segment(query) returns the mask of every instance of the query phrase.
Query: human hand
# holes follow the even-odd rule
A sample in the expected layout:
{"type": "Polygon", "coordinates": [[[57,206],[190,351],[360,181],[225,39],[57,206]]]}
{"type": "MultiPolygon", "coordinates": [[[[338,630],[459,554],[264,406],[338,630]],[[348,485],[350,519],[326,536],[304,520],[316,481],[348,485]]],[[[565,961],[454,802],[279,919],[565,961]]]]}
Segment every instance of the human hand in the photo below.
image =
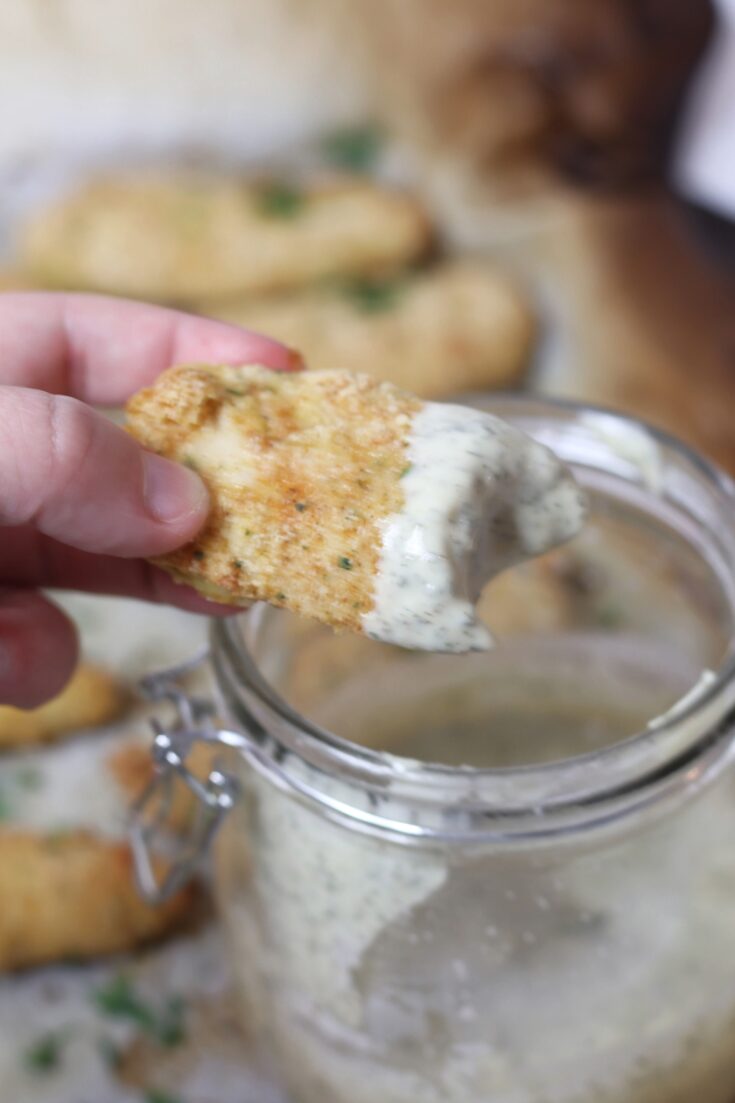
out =
{"type": "Polygon", "coordinates": [[[152,306],[94,296],[41,293],[0,294],[0,702],[32,708],[61,690],[77,660],[76,630],[64,613],[35,588],[52,587],[128,595],[217,615],[223,608],[209,603],[146,562],[146,558],[168,552],[193,538],[206,519],[209,504],[205,487],[195,472],[148,452],[92,406],[118,406],[167,367],[178,362],[260,363],[273,369],[290,370],[301,365],[297,354],[272,340],[231,326],[152,306]]]}

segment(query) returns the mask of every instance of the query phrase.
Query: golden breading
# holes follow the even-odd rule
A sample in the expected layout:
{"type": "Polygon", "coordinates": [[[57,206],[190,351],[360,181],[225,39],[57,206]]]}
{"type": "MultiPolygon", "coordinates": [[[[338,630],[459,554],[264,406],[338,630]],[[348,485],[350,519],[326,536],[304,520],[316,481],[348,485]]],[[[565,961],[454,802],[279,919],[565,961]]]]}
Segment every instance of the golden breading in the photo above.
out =
{"type": "Polygon", "coordinates": [[[218,367],[193,365],[172,368],[128,403],[128,428],[144,446],[198,469],[209,488],[212,501],[210,521],[195,542],[157,561],[171,574],[216,600],[242,605],[260,599],[332,625],[360,631],[363,614],[372,608],[383,520],[403,507],[402,475],[406,470],[406,450],[413,417],[423,403],[389,384],[338,372],[273,373],[262,367],[218,367]]]}
{"type": "Polygon", "coordinates": [[[357,275],[393,269],[423,254],[431,235],[427,216],[415,198],[365,181],[336,182],[302,189],[297,186],[251,182],[226,177],[208,178],[174,176],[96,180],[36,216],[28,225],[19,245],[22,264],[29,275],[51,285],[118,294],[160,301],[202,300],[244,293],[265,293],[336,275],[357,275]]]}
{"type": "Polygon", "coordinates": [[[300,350],[308,363],[322,369],[340,369],[365,373],[396,384],[427,399],[473,389],[509,388],[518,382],[528,362],[536,329],[531,311],[519,289],[492,266],[478,261],[450,261],[418,274],[389,281],[355,283],[337,287],[306,291],[283,298],[218,304],[208,309],[210,314],[272,336],[300,350]]]}
{"type": "Polygon", "coordinates": [[[127,951],[167,933],[187,916],[195,900],[195,890],[188,887],[162,906],[152,907],[143,902],[134,882],[132,853],[126,844],[97,838],[86,832],[73,832],[53,837],[11,830],[0,833],[0,970],[18,969],[69,959],[90,958],[127,951]]]}
{"type": "Polygon", "coordinates": [[[25,748],[34,744],[53,742],[66,735],[89,728],[101,726],[114,720],[122,713],[131,696],[116,677],[107,671],[93,665],[81,663],[65,688],[56,698],[37,708],[27,711],[8,706],[0,706],[0,749],[25,748]]]}

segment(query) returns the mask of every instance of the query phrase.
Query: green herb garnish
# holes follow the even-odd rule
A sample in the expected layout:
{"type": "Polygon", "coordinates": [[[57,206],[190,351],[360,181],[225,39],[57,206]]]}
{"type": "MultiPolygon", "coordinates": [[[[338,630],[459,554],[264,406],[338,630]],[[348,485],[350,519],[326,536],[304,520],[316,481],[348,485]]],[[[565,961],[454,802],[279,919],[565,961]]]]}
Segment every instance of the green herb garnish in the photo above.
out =
{"type": "Polygon", "coordinates": [[[307,508],[307,503],[303,502],[295,502],[295,509],[300,512],[304,512],[307,508]]]}
{"type": "Polygon", "coordinates": [[[290,219],[296,217],[306,204],[306,197],[302,190],[292,184],[285,182],[274,181],[260,190],[257,196],[257,206],[260,213],[267,217],[282,219],[290,219]]]}
{"type": "Polygon", "coordinates": [[[125,1019],[135,1023],[161,1045],[168,1048],[179,1044],[185,1039],[185,1003],[179,996],[173,996],[168,999],[161,1012],[157,1012],[141,999],[128,979],[120,974],[108,985],[95,993],[95,1001],[99,1009],[110,1017],[125,1019]]]}
{"type": "Polygon", "coordinates": [[[243,567],[243,561],[239,559],[232,559],[232,566],[237,570],[241,570],[243,567]]]}
{"type": "Polygon", "coordinates": [[[198,467],[196,461],[191,455],[187,454],[182,457],[182,463],[186,466],[195,471],[198,471],[198,467]]]}
{"type": "Polygon", "coordinates": [[[49,1073],[61,1065],[62,1049],[67,1039],[66,1033],[57,1032],[49,1032],[36,1040],[27,1050],[25,1054],[25,1064],[30,1070],[40,1073],[49,1073]]]}
{"type": "Polygon", "coordinates": [[[128,978],[120,974],[108,984],[95,992],[94,999],[99,1010],[109,1017],[129,1020],[150,1031],[155,1029],[156,1017],[151,1008],[141,1000],[128,978]]]}
{"type": "Polygon", "coordinates": [[[286,595],[282,592],[278,592],[275,596],[276,600],[283,601],[287,600],[286,599],[286,595]]]}
{"type": "Polygon", "coordinates": [[[328,135],[323,139],[322,146],[323,153],[330,163],[338,167],[356,172],[365,172],[374,166],[383,141],[383,136],[376,126],[368,124],[339,130],[328,135]]]}
{"type": "Polygon", "coordinates": [[[400,283],[395,280],[360,280],[346,284],[343,288],[343,294],[357,309],[364,313],[371,314],[384,312],[395,307],[400,295],[400,283]]]}
{"type": "Polygon", "coordinates": [[[200,561],[205,558],[205,553],[200,550],[196,550],[192,553],[192,557],[196,560],[200,561]]]}
{"type": "Polygon", "coordinates": [[[235,396],[242,396],[246,393],[243,390],[234,388],[226,387],[225,389],[226,393],[235,396]]]}
{"type": "Polygon", "coordinates": [[[412,469],[413,464],[407,464],[401,471],[399,477],[401,479],[407,475],[412,469]]]}
{"type": "Polygon", "coordinates": [[[350,558],[345,556],[341,556],[338,560],[339,567],[345,570],[352,570],[353,564],[350,558]]]}

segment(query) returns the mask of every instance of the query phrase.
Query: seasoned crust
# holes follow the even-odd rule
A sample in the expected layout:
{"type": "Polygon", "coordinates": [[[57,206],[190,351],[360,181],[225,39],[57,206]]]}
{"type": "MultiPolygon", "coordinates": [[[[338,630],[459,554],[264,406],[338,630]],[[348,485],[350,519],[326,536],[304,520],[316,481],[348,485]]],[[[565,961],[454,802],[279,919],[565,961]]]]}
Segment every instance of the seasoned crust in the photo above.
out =
{"type": "Polygon", "coordinates": [[[128,691],[113,674],[96,666],[81,663],[68,684],[58,696],[36,709],[26,710],[0,705],[0,749],[23,748],[36,744],[54,742],[66,735],[111,722],[121,714],[130,698],[128,691]]]}
{"type": "Polygon", "coordinates": [[[194,888],[185,889],[162,906],[152,907],[143,902],[134,882],[132,856],[128,844],[101,839],[82,831],[49,837],[28,832],[0,831],[0,970],[19,969],[67,959],[85,959],[126,951],[167,933],[184,919],[194,903],[194,888]]]}
{"type": "Polygon", "coordinates": [[[227,177],[170,176],[96,179],[34,217],[21,235],[20,256],[25,271],[48,285],[126,295],[152,300],[181,302],[284,289],[333,275],[356,275],[392,269],[412,261],[424,251],[432,237],[427,216],[416,198],[364,181],[336,182],[297,190],[227,177]]]}
{"type": "Polygon", "coordinates": [[[389,384],[342,372],[274,373],[260,366],[226,367],[187,364],[167,370],[152,387],[138,393],[128,403],[128,429],[142,444],[163,455],[194,466],[208,486],[212,501],[210,520],[196,541],[156,561],[173,575],[218,601],[242,605],[261,599],[336,627],[360,630],[363,615],[372,608],[383,520],[403,507],[401,477],[406,468],[406,450],[412,419],[423,403],[389,384]]]}
{"type": "Polygon", "coordinates": [[[307,362],[324,369],[364,372],[402,387],[428,399],[472,389],[511,387],[519,382],[529,359],[535,332],[533,313],[519,289],[492,265],[478,261],[447,261],[424,272],[394,280],[309,290],[278,299],[236,301],[211,305],[207,313],[267,334],[301,351],[307,362]]]}

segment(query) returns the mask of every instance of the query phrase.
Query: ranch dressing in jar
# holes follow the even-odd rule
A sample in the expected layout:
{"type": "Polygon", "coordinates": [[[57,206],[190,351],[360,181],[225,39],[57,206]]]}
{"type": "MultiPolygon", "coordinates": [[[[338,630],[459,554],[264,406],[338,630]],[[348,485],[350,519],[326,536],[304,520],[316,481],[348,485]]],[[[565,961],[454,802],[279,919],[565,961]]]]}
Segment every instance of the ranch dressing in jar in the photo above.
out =
{"type": "Polygon", "coordinates": [[[544,401],[478,400],[560,455],[590,498],[589,520],[573,542],[521,571],[522,584],[491,583],[481,610],[497,646],[464,656],[423,654],[340,635],[266,608],[213,625],[211,660],[226,742],[236,748],[219,772],[236,776],[242,789],[220,839],[216,871],[247,1028],[257,1033],[293,1103],[683,1103],[730,1103],[735,1096],[735,770],[732,717],[735,706],[735,496],[729,481],[685,449],[651,431],[659,483],[655,489],[639,456],[585,420],[585,411],[544,401]]]}

